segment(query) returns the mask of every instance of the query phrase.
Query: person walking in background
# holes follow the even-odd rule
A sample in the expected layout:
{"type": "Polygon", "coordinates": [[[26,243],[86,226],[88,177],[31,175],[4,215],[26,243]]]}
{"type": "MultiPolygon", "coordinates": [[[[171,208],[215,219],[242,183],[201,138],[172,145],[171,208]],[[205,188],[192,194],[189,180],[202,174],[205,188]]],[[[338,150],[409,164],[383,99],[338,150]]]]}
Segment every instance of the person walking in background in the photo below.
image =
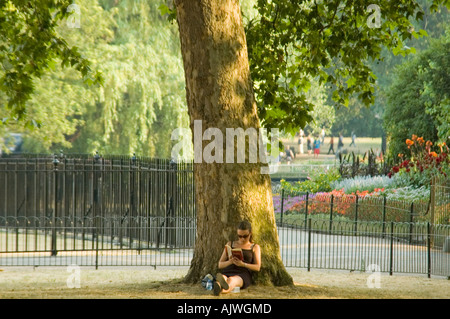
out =
{"type": "Polygon", "coordinates": [[[343,146],[344,146],[343,141],[343,137],[341,132],[339,135],[339,137],[338,144],[336,154],[336,158],[339,155],[342,150],[343,146]]]}
{"type": "Polygon", "coordinates": [[[286,161],[289,166],[294,157],[294,155],[291,149],[290,149],[287,145],[285,149],[286,157],[286,161]]]}
{"type": "Polygon", "coordinates": [[[304,153],[303,144],[303,137],[301,134],[298,140],[299,149],[299,153],[302,154],[304,153]]]}
{"type": "Polygon", "coordinates": [[[325,135],[325,130],[326,129],[322,128],[321,135],[321,143],[323,144],[324,143],[325,135]]]}
{"type": "Polygon", "coordinates": [[[309,135],[307,139],[307,147],[308,155],[311,155],[312,151],[312,144],[311,135],[309,135]]]}
{"type": "Polygon", "coordinates": [[[335,154],[334,147],[334,139],[332,135],[330,138],[330,144],[329,144],[330,146],[328,152],[329,155],[332,150],[333,154],[335,154]]]}
{"type": "Polygon", "coordinates": [[[352,145],[356,147],[356,142],[355,144],[356,139],[356,135],[354,131],[352,131],[352,137],[351,135],[352,140],[351,144],[349,146],[351,147],[352,145]]]}
{"type": "Polygon", "coordinates": [[[318,158],[318,157],[320,153],[320,142],[321,144],[319,136],[317,136],[314,141],[314,157],[317,158],[318,158]]]}

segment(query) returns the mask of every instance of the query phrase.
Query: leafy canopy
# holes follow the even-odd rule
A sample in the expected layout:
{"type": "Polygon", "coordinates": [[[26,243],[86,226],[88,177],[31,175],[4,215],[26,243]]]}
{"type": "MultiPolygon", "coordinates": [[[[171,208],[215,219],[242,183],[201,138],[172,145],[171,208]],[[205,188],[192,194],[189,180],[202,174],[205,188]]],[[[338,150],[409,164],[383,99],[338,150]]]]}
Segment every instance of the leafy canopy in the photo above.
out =
{"type": "Polygon", "coordinates": [[[384,118],[384,125],[390,138],[390,151],[393,156],[409,153],[405,141],[414,134],[432,142],[448,142],[450,134],[450,27],[445,35],[431,43],[429,49],[422,52],[409,61],[405,62],[396,69],[396,80],[388,93],[388,101],[384,118]]]}
{"type": "MultiPolygon", "coordinates": [[[[333,89],[332,98],[337,105],[348,105],[350,98],[355,95],[366,107],[374,103],[374,93],[377,82],[377,78],[370,67],[370,63],[381,58],[382,49],[386,48],[397,55],[406,55],[415,51],[403,45],[406,40],[427,35],[423,30],[415,31],[412,27],[412,20],[421,20],[424,12],[416,1],[408,0],[401,1],[383,0],[369,2],[361,0],[352,1],[332,0],[323,1],[317,0],[302,1],[290,0],[258,0],[256,5],[258,16],[250,20],[246,27],[251,72],[257,100],[259,114],[265,127],[280,127],[293,133],[312,119],[309,113],[315,106],[306,99],[306,93],[310,86],[311,78],[315,79],[333,89]],[[369,3],[379,6],[380,24],[374,26],[374,11],[368,10],[369,3]]],[[[443,4],[450,8],[450,1],[434,0],[430,10],[435,11],[443,4]]]]}
{"type": "MultiPolygon", "coordinates": [[[[26,120],[26,102],[30,100],[34,90],[33,80],[41,77],[58,62],[64,67],[71,67],[78,71],[86,84],[101,84],[103,80],[101,73],[92,70],[90,61],[80,53],[77,46],[69,46],[65,39],[55,33],[59,22],[68,18],[72,14],[76,14],[69,7],[73,2],[69,0],[36,0],[32,1],[22,0],[0,1],[0,62],[2,66],[0,70],[0,90],[5,93],[7,101],[6,105],[10,112],[10,117],[22,120],[26,120]]],[[[33,125],[32,119],[27,119],[27,123],[33,125]]],[[[2,122],[6,122],[10,118],[4,118],[2,122]]]]}
{"type": "MultiPolygon", "coordinates": [[[[374,11],[368,11],[369,2],[361,0],[348,1],[340,0],[257,0],[255,7],[257,14],[248,20],[246,27],[250,64],[261,122],[264,127],[279,127],[292,133],[312,120],[310,113],[315,105],[307,99],[306,94],[313,80],[326,85],[333,90],[333,100],[340,105],[348,105],[349,98],[355,94],[366,105],[373,103],[376,77],[369,66],[369,62],[381,58],[381,49],[386,48],[396,54],[405,55],[414,51],[402,44],[410,38],[424,36],[426,32],[413,30],[411,20],[420,20],[424,15],[417,1],[410,0],[375,0],[370,3],[379,7],[380,25],[373,26],[374,11]]],[[[69,46],[65,40],[54,31],[58,23],[68,17],[69,0],[38,0],[31,2],[23,0],[9,0],[0,2],[0,59],[3,67],[0,71],[0,90],[6,94],[8,107],[13,117],[20,119],[25,118],[27,102],[34,91],[33,80],[42,76],[54,63],[59,62],[63,67],[70,66],[79,71],[86,84],[103,83],[102,73],[92,71],[90,62],[81,54],[76,46],[69,46]]],[[[430,10],[435,11],[441,4],[450,7],[450,0],[434,0],[430,10]]],[[[166,13],[174,17],[173,11],[166,9],[166,13]]],[[[159,10],[165,10],[166,6],[162,5],[159,10]]]]}
{"type": "MultiPolygon", "coordinates": [[[[62,66],[54,61],[48,71],[33,80],[33,92],[26,104],[26,114],[22,117],[39,124],[39,129],[24,127],[12,118],[7,125],[0,126],[0,150],[4,141],[1,137],[10,132],[22,132],[24,139],[23,151],[39,153],[66,151],[85,153],[134,154],[145,156],[165,157],[170,156],[171,146],[170,134],[175,127],[188,126],[184,86],[184,79],[178,34],[176,26],[168,24],[165,18],[161,17],[158,8],[160,0],[123,0],[119,2],[112,0],[77,0],[76,4],[80,10],[79,28],[73,28],[70,24],[72,16],[60,20],[54,30],[56,35],[64,39],[69,47],[77,47],[79,52],[90,60],[90,69],[101,70],[104,80],[101,86],[87,85],[76,70],[62,66]]],[[[1,105],[6,105],[6,95],[0,91],[0,119],[13,116],[1,105]]]]}

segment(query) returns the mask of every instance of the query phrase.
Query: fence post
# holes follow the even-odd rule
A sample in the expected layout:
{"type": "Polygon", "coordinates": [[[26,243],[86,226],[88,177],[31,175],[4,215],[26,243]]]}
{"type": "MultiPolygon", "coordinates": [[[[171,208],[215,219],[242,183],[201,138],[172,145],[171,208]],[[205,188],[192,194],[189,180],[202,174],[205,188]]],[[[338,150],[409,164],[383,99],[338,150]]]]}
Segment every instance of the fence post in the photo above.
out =
{"type": "MultiPolygon", "coordinates": [[[[93,204],[92,202],[93,208],[92,206],[93,215],[92,215],[94,223],[94,227],[97,227],[98,223],[97,217],[100,216],[99,209],[100,192],[99,191],[99,178],[98,174],[100,156],[97,150],[95,156],[94,154],[93,163],[92,175],[93,181],[93,204]]],[[[93,238],[97,238],[98,235],[99,237],[99,233],[96,228],[95,234],[94,232],[93,234],[93,238]]]]}
{"type": "Polygon", "coordinates": [[[382,238],[386,237],[385,236],[385,230],[386,214],[386,208],[387,200],[385,196],[384,197],[383,202],[383,206],[382,223],[382,238]]]}
{"type": "Polygon", "coordinates": [[[130,173],[129,177],[130,179],[130,208],[129,213],[130,211],[129,218],[129,241],[130,249],[133,245],[134,239],[134,237],[136,234],[136,226],[135,222],[134,224],[136,216],[135,197],[135,167],[137,159],[136,155],[134,152],[129,162],[130,173]]]}
{"type": "Polygon", "coordinates": [[[282,189],[281,196],[281,204],[280,221],[280,227],[284,226],[283,225],[283,217],[284,195],[284,189],[282,189]]]}
{"type": "Polygon", "coordinates": [[[57,254],[57,240],[56,235],[57,237],[56,228],[57,209],[58,195],[58,181],[57,170],[58,170],[57,166],[59,162],[57,158],[57,155],[55,153],[54,158],[52,164],[53,162],[54,191],[54,206],[52,218],[52,231],[51,252],[51,256],[56,256],[57,254]]]}
{"type": "Polygon", "coordinates": [[[176,246],[176,231],[177,233],[176,227],[175,216],[176,218],[175,209],[176,191],[177,187],[176,182],[177,184],[176,177],[177,179],[176,172],[177,166],[175,161],[172,158],[169,163],[170,171],[170,179],[169,183],[171,184],[170,187],[169,210],[169,217],[171,217],[168,224],[169,230],[169,238],[171,246],[174,247],[176,246]]]}
{"type": "Polygon", "coordinates": [[[330,206],[330,219],[329,230],[330,234],[332,230],[332,225],[333,219],[332,215],[333,211],[334,195],[332,193],[331,197],[330,206]]]}
{"type": "Polygon", "coordinates": [[[355,210],[355,224],[354,231],[356,237],[357,234],[357,230],[358,214],[359,198],[358,194],[357,196],[356,194],[355,210]]]}
{"type": "Polygon", "coordinates": [[[305,227],[307,227],[308,213],[308,208],[309,196],[309,192],[307,192],[306,195],[306,201],[305,216],[305,227]]]}
{"type": "Polygon", "coordinates": [[[392,277],[393,273],[393,247],[394,229],[394,222],[391,222],[391,230],[390,247],[390,267],[389,273],[392,277]]]}
{"type": "MultiPolygon", "coordinates": [[[[123,158],[120,158],[120,163],[119,182],[118,184],[119,188],[119,203],[120,211],[124,211],[123,198],[122,188],[123,164],[123,158]]],[[[123,247],[123,226],[122,228],[123,222],[125,217],[123,215],[119,215],[119,219],[120,223],[118,227],[119,227],[119,237],[120,249],[124,248],[123,247]]]]}
{"type": "MultiPolygon", "coordinates": [[[[435,218],[435,206],[436,184],[437,180],[436,177],[433,177],[431,181],[430,190],[430,220],[432,227],[431,232],[434,232],[435,218]]],[[[432,237],[430,233],[431,241],[432,241],[431,245],[435,244],[434,243],[434,237],[433,235],[432,237]]]]}
{"type": "MultiPolygon", "coordinates": [[[[95,232],[96,234],[95,239],[96,237],[96,250],[95,265],[95,269],[98,270],[98,256],[99,244],[99,240],[98,229],[97,225],[94,225],[95,232]]],[[[94,219],[100,218],[96,216],[94,219]]]]}
{"type": "Polygon", "coordinates": [[[14,210],[16,227],[15,234],[15,239],[16,251],[19,251],[18,247],[19,241],[18,242],[19,234],[19,226],[18,217],[19,213],[18,204],[18,165],[17,161],[15,161],[14,174],[14,210]]]}
{"type": "Polygon", "coordinates": [[[409,236],[409,241],[410,245],[412,243],[413,231],[413,218],[414,208],[414,204],[412,201],[410,211],[410,219],[409,236]]]}
{"type": "Polygon", "coordinates": [[[139,161],[137,165],[137,174],[136,178],[137,182],[137,193],[136,198],[137,196],[136,202],[137,200],[136,211],[136,217],[138,220],[137,224],[138,230],[137,229],[138,235],[138,246],[137,251],[140,256],[141,252],[141,245],[142,225],[141,220],[142,216],[140,214],[141,194],[141,162],[139,161]]]}
{"type": "Polygon", "coordinates": [[[431,276],[431,227],[430,222],[427,222],[427,267],[428,265],[427,270],[428,278],[432,277],[431,276]]]}
{"type": "Polygon", "coordinates": [[[308,232],[308,251],[307,262],[307,266],[308,272],[310,271],[311,267],[311,218],[308,218],[308,224],[307,222],[308,232]]]}

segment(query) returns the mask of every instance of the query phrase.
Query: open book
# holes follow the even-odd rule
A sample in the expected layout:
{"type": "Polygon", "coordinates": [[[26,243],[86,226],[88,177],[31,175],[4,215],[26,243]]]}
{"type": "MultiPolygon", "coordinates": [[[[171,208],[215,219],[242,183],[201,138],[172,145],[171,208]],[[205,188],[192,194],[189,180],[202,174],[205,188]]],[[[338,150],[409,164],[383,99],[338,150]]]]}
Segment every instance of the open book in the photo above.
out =
{"type": "Polygon", "coordinates": [[[228,245],[226,245],[228,256],[229,260],[230,259],[233,257],[235,257],[243,261],[244,260],[243,255],[243,253],[241,248],[232,248],[228,245]]]}

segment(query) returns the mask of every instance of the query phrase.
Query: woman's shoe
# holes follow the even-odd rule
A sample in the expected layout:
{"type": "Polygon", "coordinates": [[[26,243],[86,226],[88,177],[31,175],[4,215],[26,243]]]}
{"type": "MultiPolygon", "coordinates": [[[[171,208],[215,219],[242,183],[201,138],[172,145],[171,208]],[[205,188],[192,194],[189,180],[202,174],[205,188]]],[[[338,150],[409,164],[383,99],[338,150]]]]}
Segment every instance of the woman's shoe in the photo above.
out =
{"type": "Polygon", "coordinates": [[[221,273],[217,273],[216,275],[216,279],[220,284],[221,288],[225,289],[223,290],[227,290],[229,289],[229,285],[228,284],[221,273]]]}
{"type": "Polygon", "coordinates": [[[214,281],[213,286],[213,292],[215,296],[219,296],[222,289],[220,285],[217,281],[214,281]]]}

